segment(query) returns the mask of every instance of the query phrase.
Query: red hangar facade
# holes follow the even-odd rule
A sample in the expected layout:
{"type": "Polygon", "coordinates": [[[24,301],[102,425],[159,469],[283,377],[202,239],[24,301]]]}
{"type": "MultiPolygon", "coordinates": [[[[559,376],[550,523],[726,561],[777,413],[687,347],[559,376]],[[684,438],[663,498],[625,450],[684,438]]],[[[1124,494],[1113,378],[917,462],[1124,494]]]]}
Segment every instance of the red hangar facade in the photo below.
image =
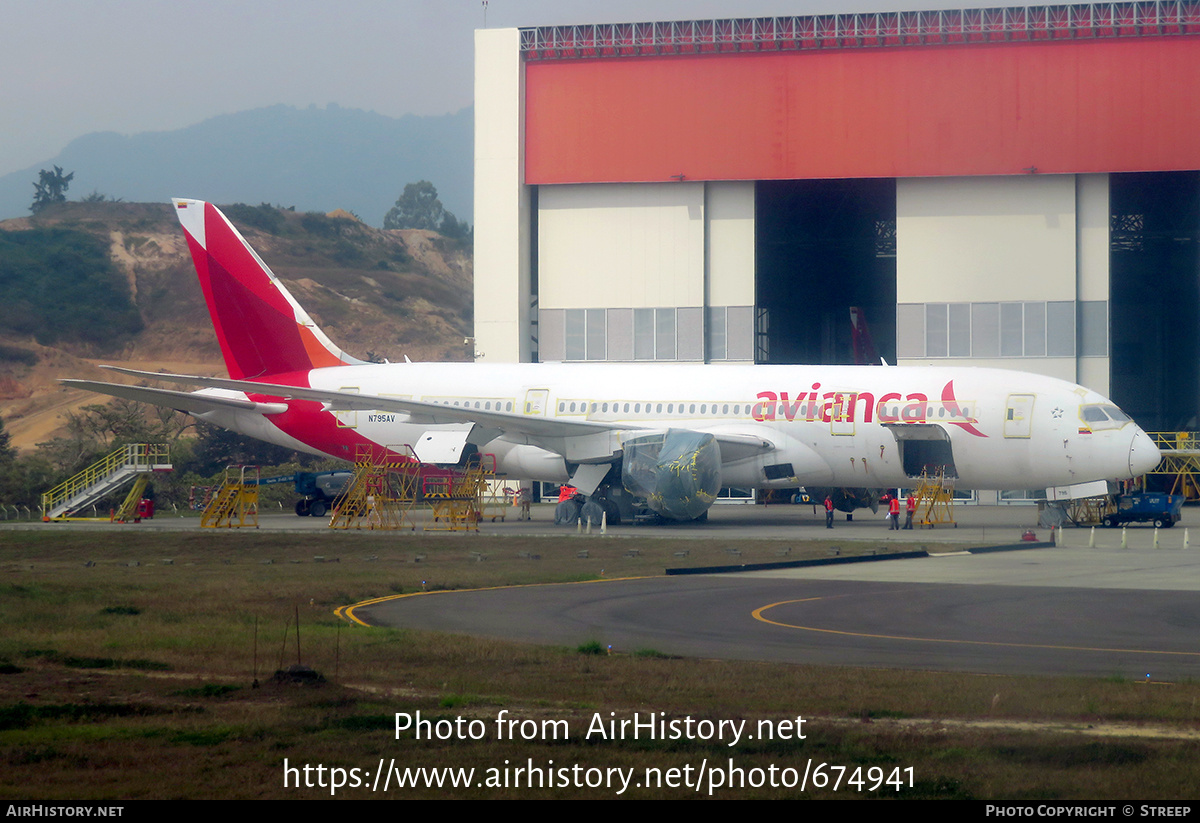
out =
{"type": "Polygon", "coordinates": [[[1107,394],[1148,430],[1194,427],[1200,414],[1200,72],[1200,0],[580,25],[475,32],[475,349],[483,362],[854,363],[849,309],[860,311],[884,360],[903,365],[980,365],[1043,373],[1107,394]]]}

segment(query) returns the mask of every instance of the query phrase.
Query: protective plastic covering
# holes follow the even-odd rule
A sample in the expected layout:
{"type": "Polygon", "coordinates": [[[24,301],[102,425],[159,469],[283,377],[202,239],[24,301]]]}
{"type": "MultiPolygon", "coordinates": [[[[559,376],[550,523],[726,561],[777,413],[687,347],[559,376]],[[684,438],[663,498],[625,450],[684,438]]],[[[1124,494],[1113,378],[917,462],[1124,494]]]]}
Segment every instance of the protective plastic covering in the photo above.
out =
{"type": "Polygon", "coordinates": [[[622,481],[627,491],[646,500],[649,507],[662,516],[677,520],[692,520],[704,514],[715,500],[721,485],[721,458],[719,444],[713,435],[684,429],[670,429],[664,434],[647,435],[625,441],[622,470],[622,481]]]}

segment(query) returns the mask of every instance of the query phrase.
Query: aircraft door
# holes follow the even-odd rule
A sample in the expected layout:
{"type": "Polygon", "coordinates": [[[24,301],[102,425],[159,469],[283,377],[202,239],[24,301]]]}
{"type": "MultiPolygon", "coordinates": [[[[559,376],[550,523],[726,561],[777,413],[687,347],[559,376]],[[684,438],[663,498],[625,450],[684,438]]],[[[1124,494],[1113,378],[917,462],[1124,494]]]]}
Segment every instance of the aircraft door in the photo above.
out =
{"type": "Polygon", "coordinates": [[[1007,398],[1004,426],[1004,438],[1021,438],[1026,439],[1031,437],[1032,417],[1035,395],[1031,394],[1010,394],[1007,398]]]}
{"type": "Polygon", "coordinates": [[[923,476],[935,476],[940,474],[947,478],[958,478],[954,461],[952,444],[949,435],[942,426],[935,424],[917,424],[885,423],[884,425],[896,439],[902,465],[906,476],[914,479],[923,476]]]}
{"type": "Polygon", "coordinates": [[[549,389],[531,389],[527,391],[524,406],[524,414],[536,416],[544,416],[547,410],[549,389]]]}
{"type": "Polygon", "coordinates": [[[831,435],[851,436],[855,435],[854,411],[857,398],[857,393],[838,393],[830,403],[829,408],[831,431],[831,435]]]}

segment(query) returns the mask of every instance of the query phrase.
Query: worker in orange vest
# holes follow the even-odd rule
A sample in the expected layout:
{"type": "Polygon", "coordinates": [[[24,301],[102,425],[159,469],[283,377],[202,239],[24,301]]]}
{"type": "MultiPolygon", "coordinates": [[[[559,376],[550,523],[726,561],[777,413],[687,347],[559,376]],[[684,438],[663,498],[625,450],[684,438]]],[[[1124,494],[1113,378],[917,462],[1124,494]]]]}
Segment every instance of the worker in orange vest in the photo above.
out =
{"type": "Polygon", "coordinates": [[[912,520],[917,508],[917,499],[915,495],[909,494],[906,503],[906,523],[904,527],[905,530],[912,530],[912,520]]]}
{"type": "Polygon", "coordinates": [[[889,507],[889,530],[900,530],[898,519],[899,511],[899,503],[898,496],[890,496],[889,507]]]}
{"type": "Polygon", "coordinates": [[[826,514],[826,525],[828,529],[833,529],[833,516],[834,506],[832,501],[831,494],[828,493],[824,501],[824,505],[826,514]]]}

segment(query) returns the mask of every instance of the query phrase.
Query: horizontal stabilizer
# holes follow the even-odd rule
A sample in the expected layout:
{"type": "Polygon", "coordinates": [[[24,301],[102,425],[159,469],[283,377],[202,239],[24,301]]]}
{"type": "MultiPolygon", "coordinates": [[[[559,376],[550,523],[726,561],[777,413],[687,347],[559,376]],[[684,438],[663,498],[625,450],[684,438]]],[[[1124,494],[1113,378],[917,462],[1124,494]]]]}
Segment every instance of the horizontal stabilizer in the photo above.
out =
{"type": "Polygon", "coordinates": [[[473,423],[508,434],[520,434],[536,437],[571,437],[587,434],[637,428],[622,424],[587,421],[563,421],[537,416],[466,408],[419,401],[331,390],[223,378],[148,372],[112,366],[100,367],[143,378],[173,383],[219,388],[264,395],[322,402],[332,411],[384,411],[408,413],[414,421],[433,423],[473,423]]]}
{"type": "Polygon", "coordinates": [[[201,413],[220,410],[234,410],[254,412],[267,415],[284,413],[289,407],[284,403],[265,403],[230,397],[224,397],[177,391],[76,379],[64,379],[59,381],[66,386],[178,410],[187,413],[201,413]]]}

